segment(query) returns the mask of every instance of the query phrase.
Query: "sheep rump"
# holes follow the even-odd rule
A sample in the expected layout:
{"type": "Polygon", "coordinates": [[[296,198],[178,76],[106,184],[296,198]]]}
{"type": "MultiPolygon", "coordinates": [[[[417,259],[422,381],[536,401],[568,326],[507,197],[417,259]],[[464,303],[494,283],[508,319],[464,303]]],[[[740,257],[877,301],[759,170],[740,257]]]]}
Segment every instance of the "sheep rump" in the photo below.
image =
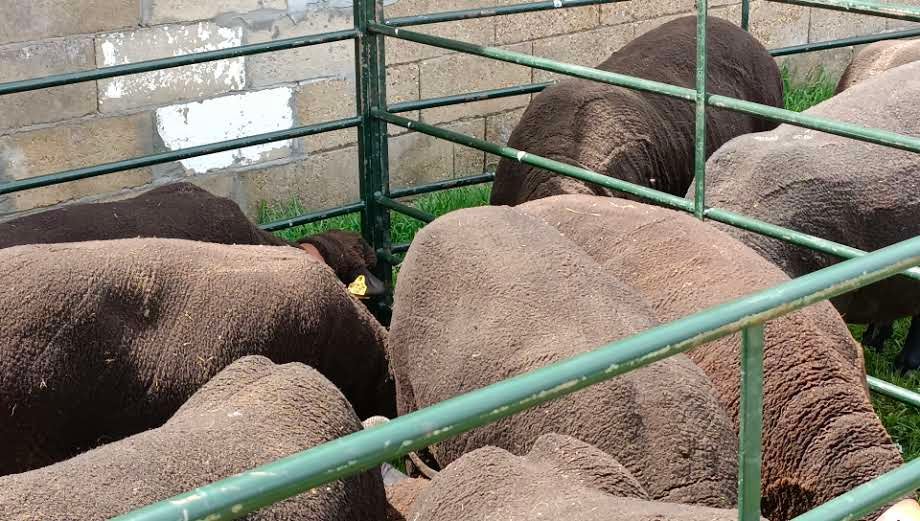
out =
{"type": "Polygon", "coordinates": [[[916,61],[920,61],[920,40],[889,40],[876,42],[868,46],[859,52],[847,68],[838,82],[836,90],[837,94],[862,81],[866,80],[890,69],[916,61]]]}
{"type": "MultiPolygon", "coordinates": [[[[844,322],[829,303],[824,302],[772,320],[765,327],[763,438],[763,513],[773,521],[786,521],[901,465],[904,461],[873,409],[866,382],[862,349],[852,338],[844,322]]],[[[737,240],[686,213],[620,199],[567,194],[519,205],[519,210],[551,225],[654,306],[655,316],[669,322],[789,280],[781,270],[737,240]]],[[[735,334],[694,348],[687,355],[709,376],[719,400],[738,428],[740,393],[740,334],[735,334]]]]}
{"type": "MultiPolygon", "coordinates": [[[[707,166],[707,205],[731,211],[866,251],[872,251],[920,235],[920,155],[789,125],[782,125],[773,131],[736,138],[728,143],[709,159],[707,166]]],[[[877,75],[808,110],[804,113],[907,135],[920,136],[920,64],[916,62],[877,75]]],[[[832,301],[847,321],[856,323],[883,322],[920,314],[920,282],[898,275],[836,298],[832,301]]],[[[791,277],[797,277],[839,262],[839,258],[731,226],[713,223],[777,265],[791,277]]],[[[692,189],[686,197],[693,198],[692,189]]]]}
{"type": "MultiPolygon", "coordinates": [[[[60,521],[108,519],[191,490],[359,430],[361,426],[349,403],[328,380],[311,368],[295,363],[278,366],[262,356],[249,356],[232,363],[199,390],[162,426],[89,451],[69,460],[29,472],[0,478],[0,517],[6,521],[60,521]]],[[[365,472],[275,504],[246,517],[253,521],[379,521],[386,506],[379,473],[365,472]]]]}
{"type": "MultiPolygon", "coordinates": [[[[643,93],[612,85],[581,79],[569,79],[547,88],[533,99],[509,140],[510,147],[594,171],[618,179],[682,196],[694,178],[695,110],[691,102],[658,94],[643,93]]],[[[749,34],[726,20],[710,16],[708,24],[708,92],[779,107],[784,103],[780,70],[765,48],[749,34]]],[[[695,88],[696,16],[688,16],[669,22],[635,39],[598,66],[600,70],[630,75],[691,89],[695,88]]],[[[493,205],[514,205],[539,198],[568,193],[627,196],[620,192],[559,175],[503,157],[497,168],[491,199],[493,205]]],[[[776,124],[747,115],[722,109],[708,109],[707,114],[706,156],[735,136],[774,128],[776,124]]]]}
{"type": "MultiPolygon", "coordinates": [[[[401,415],[518,374],[579,354],[655,325],[641,298],[603,270],[556,230],[505,206],[458,210],[436,220],[418,233],[401,268],[389,341],[392,368],[397,381],[397,404],[401,415]]],[[[490,445],[523,455],[541,433],[552,432],[576,436],[617,458],[636,478],[654,499],[719,507],[733,507],[736,496],[736,436],[705,375],[685,356],[680,354],[431,446],[431,453],[442,468],[470,450],[490,445]]]]}
{"type": "Polygon", "coordinates": [[[395,413],[393,385],[385,352],[386,333],[362,304],[350,296],[331,270],[295,248],[225,245],[170,239],[124,239],[63,244],[19,246],[0,250],[0,347],[0,446],[6,447],[0,458],[0,475],[25,471],[64,459],[108,441],[161,425],[200,387],[224,367],[244,355],[263,355],[278,363],[301,362],[314,367],[340,388],[360,415],[395,413]]]}
{"type": "Polygon", "coordinates": [[[712,508],[651,501],[639,483],[618,461],[596,448],[571,437],[549,434],[540,437],[526,455],[518,457],[496,447],[485,447],[472,451],[453,463],[432,480],[413,506],[411,520],[416,521],[456,521],[498,519],[564,519],[573,521],[730,521],[737,518],[737,510],[712,508]]]}

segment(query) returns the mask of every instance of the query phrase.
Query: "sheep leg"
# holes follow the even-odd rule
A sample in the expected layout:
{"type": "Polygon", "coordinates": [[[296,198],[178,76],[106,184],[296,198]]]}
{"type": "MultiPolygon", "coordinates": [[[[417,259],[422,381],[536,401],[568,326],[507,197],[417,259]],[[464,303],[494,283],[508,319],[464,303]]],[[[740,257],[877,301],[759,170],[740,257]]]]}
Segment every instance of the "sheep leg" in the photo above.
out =
{"type": "Polygon", "coordinates": [[[913,317],[909,331],[904,345],[901,351],[896,358],[895,363],[896,368],[902,372],[906,372],[920,368],[920,315],[913,317]]]}
{"type": "Polygon", "coordinates": [[[870,323],[864,333],[862,340],[863,345],[877,351],[882,351],[884,344],[893,334],[893,323],[889,323],[880,324],[876,323],[870,323]]]}

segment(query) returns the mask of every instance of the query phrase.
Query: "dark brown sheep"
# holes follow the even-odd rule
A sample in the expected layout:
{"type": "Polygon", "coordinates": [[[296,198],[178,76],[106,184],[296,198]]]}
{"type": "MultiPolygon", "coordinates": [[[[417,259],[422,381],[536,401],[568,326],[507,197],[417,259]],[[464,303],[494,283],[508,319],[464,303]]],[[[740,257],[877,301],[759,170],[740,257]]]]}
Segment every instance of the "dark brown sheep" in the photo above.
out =
{"type": "MultiPolygon", "coordinates": [[[[872,251],[920,235],[920,155],[784,124],[773,131],[735,138],[710,158],[707,169],[707,205],[726,209],[866,251],[872,251]]],[[[804,112],[808,114],[920,137],[920,62],[914,62],[879,74],[804,112]]],[[[920,282],[904,277],[892,277],[832,301],[848,323],[886,322],[920,314],[920,282]]],[[[783,269],[792,278],[839,262],[838,258],[737,228],[716,224],[783,269]]],[[[916,326],[897,361],[902,370],[920,367],[920,326],[916,326]]]]}
{"type": "MultiPolygon", "coordinates": [[[[397,381],[397,401],[400,415],[592,349],[605,343],[634,334],[655,324],[642,298],[610,274],[551,227],[504,206],[453,211],[419,231],[400,271],[389,343],[393,371],[397,381]]],[[[551,432],[576,436],[614,456],[634,475],[653,499],[720,507],[733,507],[736,496],[736,435],[707,378],[685,355],[678,355],[432,446],[430,451],[441,469],[470,450],[490,445],[524,455],[541,434],[551,432]]]]}
{"type": "MultiPolygon", "coordinates": [[[[683,197],[694,177],[695,112],[693,103],[657,94],[650,94],[581,79],[569,79],[550,87],[535,97],[510,137],[509,146],[534,154],[592,170],[613,177],[683,197]]],[[[708,92],[779,107],[783,104],[782,81],[777,65],[763,46],[748,33],[727,21],[710,16],[708,28],[708,92]]],[[[615,53],[596,68],[688,88],[695,88],[696,16],[687,16],[667,23],[639,37],[615,53]]],[[[498,166],[491,201],[495,205],[513,205],[548,196],[569,193],[625,196],[625,194],[559,175],[503,157],[498,166]]],[[[775,128],[774,123],[736,112],[710,108],[707,112],[707,156],[734,136],[775,128]]]]}
{"type": "MultiPolygon", "coordinates": [[[[852,338],[844,322],[829,303],[824,302],[768,322],[765,332],[763,482],[763,514],[773,521],[786,521],[903,464],[902,458],[873,409],[866,384],[862,349],[852,338]]],[[[572,195],[542,199],[519,206],[518,210],[550,224],[654,306],[655,316],[666,322],[790,280],[781,270],[730,236],[685,213],[620,199],[572,195]]],[[[709,375],[719,399],[737,426],[740,395],[740,335],[736,334],[695,348],[688,355],[709,375]]]]}
{"type": "Polygon", "coordinates": [[[920,40],[889,40],[876,42],[869,45],[859,52],[844,72],[837,84],[836,92],[839,93],[860,82],[868,79],[878,74],[899,66],[920,60],[920,40]]]}
{"type": "Polygon", "coordinates": [[[0,250],[0,362],[0,448],[0,475],[25,471],[65,459],[109,440],[118,439],[162,424],[199,388],[224,367],[245,355],[263,355],[278,363],[301,362],[314,367],[339,387],[361,416],[395,414],[394,387],[385,350],[386,332],[359,301],[350,296],[329,268],[291,248],[236,246],[172,239],[125,239],[59,244],[18,246],[0,250]]]}
{"type": "Polygon", "coordinates": [[[373,250],[358,234],[336,230],[302,238],[296,243],[290,243],[254,225],[231,199],[217,196],[191,183],[181,182],[158,187],[131,198],[112,202],[69,205],[25,216],[0,224],[0,248],[30,244],[47,244],[130,238],[173,238],[223,244],[290,246],[301,248],[328,264],[345,284],[351,284],[360,274],[365,276],[369,288],[368,297],[383,294],[384,286],[370,271],[376,266],[376,256],[373,250]]]}
{"type": "MultiPolygon", "coordinates": [[[[86,521],[107,519],[239,473],[361,429],[361,425],[350,405],[335,386],[314,370],[299,363],[276,365],[263,356],[244,357],[228,366],[193,395],[164,425],[98,448],[62,462],[33,471],[0,478],[0,517],[5,521],[86,521]]],[[[280,521],[380,521],[385,508],[384,489],[378,473],[368,472],[337,481],[258,511],[245,519],[280,521]]]]}
{"type": "Polygon", "coordinates": [[[468,453],[442,471],[420,494],[407,519],[415,521],[459,521],[505,519],[588,521],[729,521],[737,519],[737,510],[683,505],[650,500],[649,494],[624,466],[610,456],[592,446],[571,437],[549,434],[540,437],[526,455],[518,457],[496,447],[484,447],[468,453]]]}

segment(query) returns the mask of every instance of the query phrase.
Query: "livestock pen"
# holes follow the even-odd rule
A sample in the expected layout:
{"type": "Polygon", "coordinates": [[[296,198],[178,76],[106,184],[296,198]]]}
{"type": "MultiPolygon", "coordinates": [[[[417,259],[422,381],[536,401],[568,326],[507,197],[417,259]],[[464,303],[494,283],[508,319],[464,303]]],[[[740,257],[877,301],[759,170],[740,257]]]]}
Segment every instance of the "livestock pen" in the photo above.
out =
{"type": "MultiPolygon", "coordinates": [[[[696,90],[405,30],[409,26],[626,1],[622,0],[557,0],[384,19],[382,0],[355,0],[352,29],[1,84],[0,95],[22,92],[218,60],[354,39],[358,90],[355,117],[348,118],[50,174],[0,184],[1,195],[246,147],[348,128],[358,128],[360,201],[264,225],[265,229],[274,231],[349,213],[360,213],[363,235],[378,253],[377,275],[392,287],[392,268],[410,245],[391,243],[389,211],[395,211],[429,223],[434,217],[397,199],[457,187],[490,182],[492,176],[485,174],[406,188],[390,188],[388,170],[388,123],[643,198],[655,203],[846,259],[839,264],[597,348],[592,351],[451,399],[368,430],[358,432],[120,516],[121,520],[233,520],[273,503],[367,469],[453,436],[732,333],[742,331],[742,392],[739,467],[739,518],[749,520],[759,519],[763,375],[763,326],[771,319],[892,276],[920,279],[920,236],[870,253],[705,205],[705,131],[707,107],[720,108],[920,154],[920,138],[855,125],[706,93],[706,40],[707,0],[697,0],[697,57],[696,90]],[[594,172],[396,115],[410,111],[538,92],[551,83],[540,83],[387,105],[385,38],[395,38],[651,93],[662,94],[695,103],[696,120],[694,201],[601,175],[594,172]]],[[[798,517],[803,521],[859,518],[887,501],[920,488],[920,461],[912,461],[798,517]]],[[[768,0],[774,2],[829,9],[920,22],[920,8],[863,0],[768,0]]],[[[920,28],[774,49],[771,55],[782,56],[920,35],[920,28]]],[[[870,377],[870,389],[920,407],[920,395],[870,377]]],[[[750,1],[743,0],[741,26],[747,28],[750,16],[750,1]]],[[[378,311],[385,316],[391,296],[378,302],[378,311]]]]}

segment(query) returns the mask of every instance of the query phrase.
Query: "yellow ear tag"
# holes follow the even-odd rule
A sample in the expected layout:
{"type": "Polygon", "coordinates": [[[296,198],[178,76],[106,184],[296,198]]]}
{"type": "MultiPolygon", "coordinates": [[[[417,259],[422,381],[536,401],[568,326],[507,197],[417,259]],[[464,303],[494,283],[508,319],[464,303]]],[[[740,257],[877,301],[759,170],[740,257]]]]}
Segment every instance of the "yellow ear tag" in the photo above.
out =
{"type": "Polygon", "coordinates": [[[364,275],[359,275],[347,288],[350,293],[360,298],[366,298],[367,290],[368,289],[364,275]]]}

